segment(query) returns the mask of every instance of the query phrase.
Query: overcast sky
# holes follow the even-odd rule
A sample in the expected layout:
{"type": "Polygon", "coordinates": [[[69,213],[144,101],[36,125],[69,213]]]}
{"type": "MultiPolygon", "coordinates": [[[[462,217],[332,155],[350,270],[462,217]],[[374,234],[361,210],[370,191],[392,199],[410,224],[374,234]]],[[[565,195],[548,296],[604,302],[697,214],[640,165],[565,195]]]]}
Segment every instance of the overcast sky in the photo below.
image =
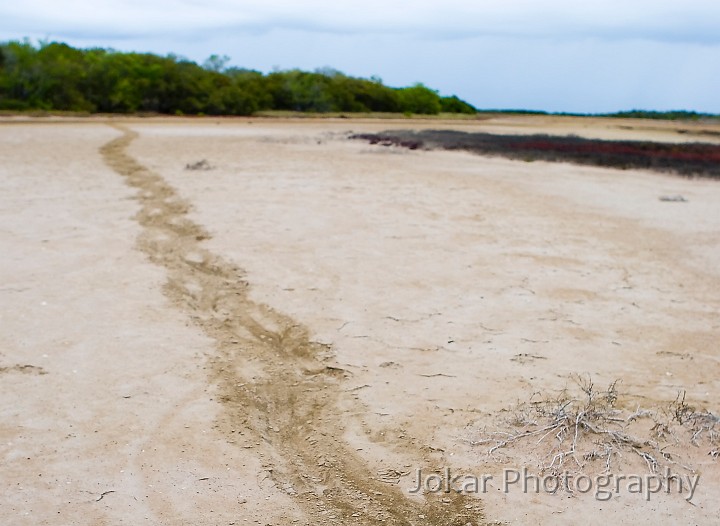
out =
{"type": "Polygon", "coordinates": [[[379,76],[389,86],[403,86],[421,81],[444,95],[455,94],[481,108],[507,108],[578,112],[601,112],[634,109],[683,109],[720,113],[720,0],[603,0],[591,5],[575,0],[378,1],[306,0],[295,2],[271,0],[41,0],[3,1],[0,5],[0,40],[28,38],[63,41],[75,46],[178,54],[201,63],[211,54],[229,55],[232,65],[260,70],[299,68],[310,70],[328,65],[353,76],[379,76]]]}

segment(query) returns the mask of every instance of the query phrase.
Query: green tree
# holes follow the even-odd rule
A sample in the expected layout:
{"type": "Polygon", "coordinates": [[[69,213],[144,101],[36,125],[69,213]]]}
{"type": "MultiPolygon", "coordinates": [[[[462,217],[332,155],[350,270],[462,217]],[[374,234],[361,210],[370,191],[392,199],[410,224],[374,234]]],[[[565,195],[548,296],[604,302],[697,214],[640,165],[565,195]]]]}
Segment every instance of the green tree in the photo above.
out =
{"type": "Polygon", "coordinates": [[[426,87],[422,83],[417,83],[411,87],[400,89],[398,94],[400,111],[419,114],[436,114],[440,113],[441,109],[440,97],[438,96],[437,92],[426,87]]]}
{"type": "Polygon", "coordinates": [[[42,109],[42,102],[38,96],[39,76],[39,70],[36,58],[36,51],[29,41],[25,40],[24,42],[11,41],[3,45],[4,66],[3,71],[4,96],[0,102],[2,109],[27,109],[31,108],[42,109]]]}
{"type": "Polygon", "coordinates": [[[477,109],[471,105],[455,96],[448,97],[443,97],[440,99],[441,111],[447,113],[473,114],[477,113],[477,109]]]}
{"type": "Polygon", "coordinates": [[[36,47],[27,40],[0,43],[0,109],[24,110],[29,109],[91,111],[115,113],[150,112],[164,113],[249,115],[259,110],[276,109],[316,112],[364,112],[369,111],[392,112],[402,111],[431,114],[441,111],[469,112],[475,109],[455,97],[440,98],[436,92],[420,84],[407,88],[397,89],[384,86],[379,78],[364,79],[352,77],[330,67],[319,68],[314,73],[299,70],[275,71],[266,76],[256,71],[227,67],[228,56],[212,55],[202,66],[174,55],[163,56],[147,53],[123,53],[108,49],[76,49],[59,42],[42,42],[36,47]]]}
{"type": "Polygon", "coordinates": [[[230,57],[226,55],[220,56],[213,53],[203,64],[203,68],[209,71],[218,73],[223,72],[226,68],[227,63],[230,61],[230,57]]]}

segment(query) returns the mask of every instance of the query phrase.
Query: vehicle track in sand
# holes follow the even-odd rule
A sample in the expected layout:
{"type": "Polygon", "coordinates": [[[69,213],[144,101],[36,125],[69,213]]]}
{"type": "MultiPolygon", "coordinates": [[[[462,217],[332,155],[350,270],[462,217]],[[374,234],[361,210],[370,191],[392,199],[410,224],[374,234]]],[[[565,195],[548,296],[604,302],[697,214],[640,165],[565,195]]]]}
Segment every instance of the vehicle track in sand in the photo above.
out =
{"type": "Polygon", "coordinates": [[[165,269],[167,276],[164,293],[200,329],[215,342],[215,355],[210,359],[211,383],[217,386],[224,411],[218,425],[230,441],[253,448],[260,453],[268,473],[276,485],[295,497],[311,524],[455,525],[478,524],[482,519],[480,501],[457,494],[428,495],[424,502],[408,499],[397,487],[381,482],[344,439],[343,413],[337,407],[345,372],[333,362],[331,349],[310,339],[307,329],[281,313],[250,299],[248,284],[241,269],[203,248],[202,241],[210,237],[206,231],[187,217],[190,206],[162,177],[137,162],[125,150],[139,134],[122,126],[115,127],[124,134],[102,146],[100,152],[108,166],[124,178],[127,185],[137,190],[140,207],[136,219],[143,229],[137,244],[152,262],[165,269]]]}

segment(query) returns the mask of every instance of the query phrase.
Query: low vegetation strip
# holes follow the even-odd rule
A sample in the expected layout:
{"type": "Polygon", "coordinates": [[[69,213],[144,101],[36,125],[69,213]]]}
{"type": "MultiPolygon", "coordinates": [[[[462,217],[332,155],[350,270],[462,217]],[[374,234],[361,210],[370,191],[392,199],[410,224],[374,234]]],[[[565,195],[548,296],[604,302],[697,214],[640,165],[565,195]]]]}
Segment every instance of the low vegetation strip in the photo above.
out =
{"type": "Polygon", "coordinates": [[[438,92],[421,84],[398,88],[386,86],[378,77],[366,79],[349,76],[331,68],[322,68],[310,73],[296,69],[265,74],[258,71],[228,66],[229,57],[213,55],[201,65],[176,55],[161,56],[149,53],[124,53],[109,49],[78,49],[59,42],[42,43],[36,47],[26,40],[0,43],[0,111],[65,111],[95,113],[151,113],[187,115],[252,115],[260,111],[277,110],[314,113],[341,112],[382,112],[431,115],[442,113],[475,114],[476,108],[454,96],[440,96],[438,92]]]}
{"type": "Polygon", "coordinates": [[[405,147],[411,149],[431,149],[460,150],[485,155],[495,155],[517,160],[530,161],[569,162],[580,164],[626,169],[644,169],[674,173],[689,177],[703,177],[720,179],[720,145],[701,143],[670,144],[645,141],[613,141],[590,139],[573,136],[527,135],[502,135],[444,130],[395,130],[376,134],[352,134],[351,139],[367,140],[372,144],[405,147]]]}

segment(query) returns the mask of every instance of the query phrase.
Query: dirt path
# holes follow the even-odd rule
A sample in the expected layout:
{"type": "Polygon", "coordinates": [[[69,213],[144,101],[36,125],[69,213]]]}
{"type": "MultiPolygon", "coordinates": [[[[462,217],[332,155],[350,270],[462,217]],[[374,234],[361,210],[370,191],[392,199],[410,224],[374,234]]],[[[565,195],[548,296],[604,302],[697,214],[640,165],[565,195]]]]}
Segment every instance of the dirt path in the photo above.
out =
{"type": "Polygon", "coordinates": [[[166,269],[168,278],[164,291],[216,344],[218,355],[212,361],[214,381],[219,381],[226,415],[222,422],[224,432],[231,438],[235,432],[261,445],[262,455],[273,466],[268,470],[275,483],[303,503],[309,522],[409,525],[417,523],[414,518],[421,517],[423,524],[452,525],[478,521],[480,516],[478,506],[470,505],[463,495],[453,494],[443,502],[431,497],[425,504],[412,502],[396,488],[379,481],[343,440],[342,415],[337,408],[344,370],[334,362],[332,350],[309,339],[307,330],[292,319],[249,299],[242,271],[201,247],[208,233],[185,216],[189,206],[161,177],[139,164],[125,151],[137,134],[122,128],[123,136],[110,142],[101,149],[104,160],[138,191],[142,207],[137,219],[144,228],[139,245],[152,261],[166,269]]]}

